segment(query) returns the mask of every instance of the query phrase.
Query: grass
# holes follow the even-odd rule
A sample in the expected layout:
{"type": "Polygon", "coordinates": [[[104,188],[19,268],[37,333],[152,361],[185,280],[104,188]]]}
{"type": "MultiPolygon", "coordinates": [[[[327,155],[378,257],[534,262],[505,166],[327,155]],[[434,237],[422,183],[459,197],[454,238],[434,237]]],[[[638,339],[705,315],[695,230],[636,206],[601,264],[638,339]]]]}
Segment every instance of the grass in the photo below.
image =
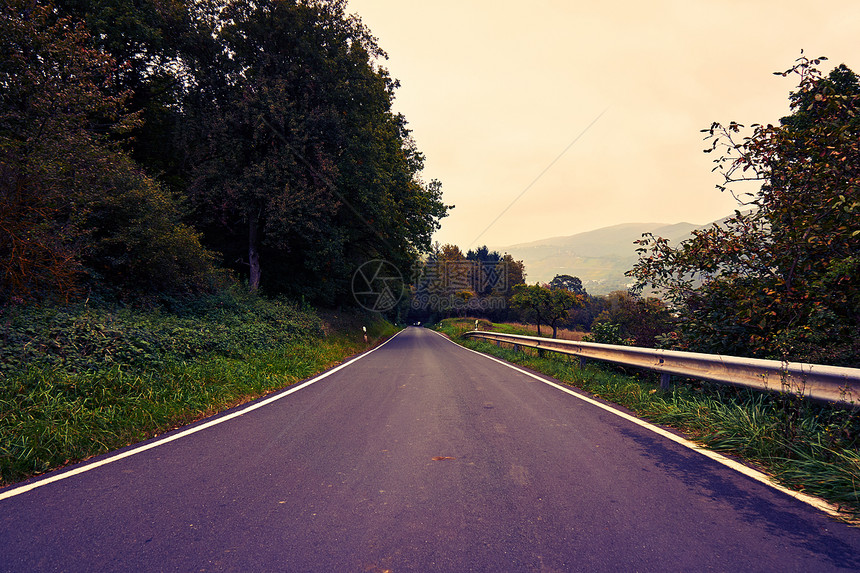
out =
{"type": "MultiPolygon", "coordinates": [[[[742,388],[692,381],[680,381],[669,391],[658,390],[658,375],[649,373],[636,374],[618,367],[590,363],[581,369],[576,358],[549,352],[542,358],[529,348],[519,352],[490,343],[461,339],[461,333],[474,329],[474,319],[446,319],[438,328],[460,344],[552,376],[560,381],[627,408],[648,421],[679,430],[689,438],[714,450],[738,456],[787,487],[819,497],[838,507],[846,520],[857,521],[860,516],[860,412],[830,405],[814,403],[792,395],[770,394],[742,388]]],[[[506,325],[493,325],[487,322],[482,328],[523,335],[523,329],[506,325]]]]}
{"type": "Polygon", "coordinates": [[[19,309],[15,316],[6,318],[5,331],[0,330],[0,485],[8,484],[148,438],[282,388],[309,377],[366,348],[360,326],[367,325],[371,344],[396,332],[394,326],[375,317],[346,313],[321,315],[287,302],[224,293],[177,312],[78,307],[19,309]]]}

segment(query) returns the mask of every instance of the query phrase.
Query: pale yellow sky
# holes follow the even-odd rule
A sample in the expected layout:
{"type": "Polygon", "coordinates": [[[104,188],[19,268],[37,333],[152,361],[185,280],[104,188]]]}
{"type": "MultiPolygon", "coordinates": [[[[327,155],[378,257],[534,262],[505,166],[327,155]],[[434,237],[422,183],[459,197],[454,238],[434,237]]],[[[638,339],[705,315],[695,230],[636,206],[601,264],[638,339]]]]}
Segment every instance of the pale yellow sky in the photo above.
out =
{"type": "Polygon", "coordinates": [[[558,0],[348,0],[348,12],[358,14],[390,56],[383,64],[401,82],[394,108],[405,115],[420,150],[426,155],[424,178],[442,181],[445,202],[455,206],[434,239],[457,244],[465,250],[485,243],[494,248],[628,222],[706,223],[732,213],[737,203],[714,188],[720,177],[711,172],[713,155],[704,154],[701,130],[713,122],[772,123],[788,113],[787,97],[797,79],[771,75],[790,67],[802,49],[807,56],[828,56],[825,72],[842,62],[860,74],[860,1],[833,0],[822,4],[793,0],[650,0],[562,1],[558,0]],[[580,139],[548,170],[548,166],[580,135],[580,139]],[[503,216],[499,215],[523,194],[503,216]]]}

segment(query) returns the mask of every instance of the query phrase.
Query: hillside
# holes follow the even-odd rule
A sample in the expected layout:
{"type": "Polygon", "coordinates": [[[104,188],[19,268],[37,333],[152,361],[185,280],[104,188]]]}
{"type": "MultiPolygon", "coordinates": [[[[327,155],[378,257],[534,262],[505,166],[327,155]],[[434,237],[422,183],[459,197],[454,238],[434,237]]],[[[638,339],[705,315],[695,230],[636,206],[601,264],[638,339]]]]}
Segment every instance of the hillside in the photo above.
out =
{"type": "Polygon", "coordinates": [[[517,260],[524,260],[528,283],[549,282],[556,275],[567,274],[579,277],[589,294],[604,294],[629,287],[630,279],[623,274],[632,267],[637,258],[635,241],[647,232],[670,239],[675,244],[687,238],[694,229],[707,227],[684,222],[674,224],[652,223],[631,223],[612,226],[568,236],[561,236],[510,246],[500,250],[510,254],[517,260]]]}

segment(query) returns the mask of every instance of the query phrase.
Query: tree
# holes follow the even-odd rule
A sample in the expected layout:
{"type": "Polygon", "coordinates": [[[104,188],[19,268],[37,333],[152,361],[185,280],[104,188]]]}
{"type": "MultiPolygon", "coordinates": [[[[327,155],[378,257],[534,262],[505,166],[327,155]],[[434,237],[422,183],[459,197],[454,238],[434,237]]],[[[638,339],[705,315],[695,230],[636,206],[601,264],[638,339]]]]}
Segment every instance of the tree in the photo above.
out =
{"type": "Polygon", "coordinates": [[[538,336],[541,336],[541,325],[546,323],[544,298],[541,285],[526,285],[524,284],[517,287],[511,299],[511,305],[523,311],[525,319],[534,321],[537,327],[538,336]]]}
{"type": "Polygon", "coordinates": [[[557,331],[559,322],[568,318],[571,310],[575,308],[583,306],[583,295],[578,295],[567,290],[549,289],[549,298],[547,306],[547,319],[553,331],[552,338],[557,338],[557,331]]]}
{"type": "Polygon", "coordinates": [[[57,11],[65,17],[82,20],[91,36],[94,47],[110,55],[116,64],[107,93],[113,95],[124,94],[126,108],[135,111],[141,120],[132,130],[118,138],[135,161],[139,163],[162,183],[179,190],[185,187],[183,164],[185,159],[177,129],[186,107],[186,90],[193,89],[199,84],[194,75],[197,60],[212,48],[212,34],[198,27],[194,15],[206,3],[201,1],[169,0],[55,0],[57,11]]]}
{"type": "Polygon", "coordinates": [[[478,292],[478,296],[490,296],[494,291],[505,290],[507,279],[506,269],[503,268],[502,257],[497,251],[490,251],[488,247],[485,245],[474,250],[470,250],[466,255],[466,260],[473,261],[477,278],[478,292]]]}
{"type": "Polygon", "coordinates": [[[410,137],[403,117],[390,111],[396,83],[373,62],[384,55],[358,17],[346,16],[344,0],[228,1],[213,31],[222,47],[222,57],[214,59],[210,70],[212,101],[201,102],[198,160],[190,192],[200,221],[211,243],[225,253],[225,261],[248,274],[251,291],[265,284],[271,290],[329,301],[347,291],[350,272],[369,259],[383,258],[402,269],[408,269],[418,252],[429,249],[431,237],[448,208],[442,202],[439,182],[424,183],[419,176],[424,161],[410,137]]]}
{"type": "Polygon", "coordinates": [[[92,48],[91,38],[82,24],[57,16],[52,6],[9,0],[0,13],[0,242],[0,300],[12,297],[37,299],[52,296],[67,298],[83,293],[85,286],[103,292],[103,282],[123,295],[145,291],[184,293],[204,287],[211,269],[208,253],[200,245],[196,232],[181,223],[181,210],[173,197],[148,176],[108,139],[111,134],[123,134],[140,124],[136,114],[124,113],[125,93],[110,93],[116,65],[110,56],[92,48]]]}
{"type": "MultiPolygon", "coordinates": [[[[648,297],[644,298],[624,290],[612,292],[602,297],[603,303],[603,309],[595,319],[592,328],[593,332],[598,324],[610,324],[616,327],[619,339],[630,340],[633,345],[644,347],[654,347],[658,339],[672,330],[674,324],[670,311],[663,301],[655,297],[648,297]]],[[[604,336],[608,331],[603,329],[604,336]]]]}
{"type": "Polygon", "coordinates": [[[514,261],[510,255],[502,255],[483,246],[469,251],[465,256],[459,247],[452,244],[440,245],[436,243],[429,254],[413,266],[411,275],[413,287],[411,304],[416,318],[426,319],[431,306],[437,311],[449,315],[454,307],[475,315],[495,320],[503,320],[508,316],[511,297],[516,286],[524,283],[524,266],[522,261],[514,261]]]}
{"type": "Polygon", "coordinates": [[[715,122],[706,132],[711,151],[722,150],[715,167],[725,178],[719,188],[732,191],[744,207],[722,225],[694,232],[692,238],[673,249],[661,238],[646,236],[641,242],[640,258],[631,273],[640,288],[648,283],[668,297],[680,315],[678,346],[706,351],[839,364],[855,364],[860,356],[860,271],[860,230],[857,225],[860,202],[860,86],[856,75],[843,65],[824,77],[817,68],[824,58],[810,60],[802,56],[783,76],[798,75],[798,89],[790,95],[792,113],[777,125],[753,125],[751,134],[740,139],[742,126],[732,121],[727,127],[715,122]],[[745,184],[761,185],[758,190],[741,194],[739,189],[745,184]]]}
{"type": "Polygon", "coordinates": [[[557,338],[558,323],[569,316],[569,310],[582,305],[581,295],[576,295],[566,290],[560,289],[551,289],[546,286],[537,285],[518,285],[511,300],[513,306],[525,310],[536,323],[539,337],[541,333],[541,323],[549,325],[553,331],[552,338],[557,338]]]}
{"type": "Polygon", "coordinates": [[[569,275],[556,275],[549,284],[550,289],[563,289],[575,294],[584,295],[586,293],[580,278],[569,275]]]}
{"type": "Polygon", "coordinates": [[[465,315],[466,306],[477,296],[475,285],[475,265],[473,261],[468,260],[457,245],[451,244],[445,244],[438,252],[435,257],[435,286],[437,294],[442,296],[436,300],[443,301],[449,307],[445,309],[449,315],[458,307],[461,311],[461,315],[465,315]]]}
{"type": "Polygon", "coordinates": [[[506,298],[512,296],[515,288],[519,285],[524,285],[527,274],[525,270],[525,266],[523,260],[517,261],[509,254],[504,254],[501,260],[505,266],[505,270],[507,277],[507,285],[506,298]]]}
{"type": "Polygon", "coordinates": [[[594,296],[586,293],[583,297],[583,305],[581,308],[573,309],[570,313],[568,324],[571,328],[576,328],[587,331],[591,328],[595,320],[604,310],[606,303],[605,299],[600,296],[594,296]]]}

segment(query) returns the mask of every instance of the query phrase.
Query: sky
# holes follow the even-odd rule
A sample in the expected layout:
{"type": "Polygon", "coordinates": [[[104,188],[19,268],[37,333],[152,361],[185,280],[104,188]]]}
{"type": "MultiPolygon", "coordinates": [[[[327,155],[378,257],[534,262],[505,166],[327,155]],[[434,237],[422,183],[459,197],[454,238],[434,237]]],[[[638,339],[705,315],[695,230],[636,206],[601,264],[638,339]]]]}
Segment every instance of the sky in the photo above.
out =
{"type": "Polygon", "coordinates": [[[797,78],[772,75],[790,68],[800,55],[829,58],[821,67],[826,72],[842,62],[860,74],[860,1],[832,0],[818,5],[804,0],[600,0],[348,0],[347,13],[358,14],[390,57],[380,63],[400,82],[393,109],[405,116],[418,147],[426,157],[423,179],[441,181],[444,203],[454,205],[433,240],[459,245],[464,251],[485,244],[495,249],[555,236],[565,236],[621,223],[648,222],[705,224],[731,214],[738,206],[733,197],[716,189],[721,177],[712,171],[714,154],[704,154],[703,130],[713,122],[774,123],[789,113],[788,94],[797,86],[797,78]]]}

